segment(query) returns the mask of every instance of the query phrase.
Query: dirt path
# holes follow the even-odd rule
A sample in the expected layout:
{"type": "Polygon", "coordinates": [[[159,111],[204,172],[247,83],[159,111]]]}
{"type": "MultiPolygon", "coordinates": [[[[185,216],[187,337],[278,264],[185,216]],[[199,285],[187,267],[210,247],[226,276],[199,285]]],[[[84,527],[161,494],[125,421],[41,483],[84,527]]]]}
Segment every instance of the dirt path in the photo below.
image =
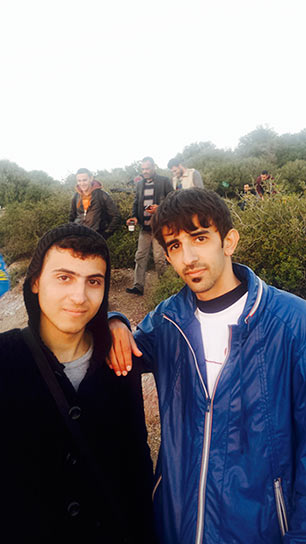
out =
{"type": "MultiPolygon", "coordinates": [[[[112,271],[112,280],[110,292],[110,309],[119,311],[125,314],[129,319],[133,328],[135,328],[137,324],[146,314],[148,310],[147,305],[147,296],[157,280],[155,272],[151,271],[147,272],[145,295],[141,297],[134,295],[127,294],[125,290],[127,286],[131,286],[133,282],[133,269],[118,269],[112,271]]],[[[154,380],[152,374],[147,374],[142,377],[143,386],[146,420],[148,432],[148,440],[154,465],[156,462],[160,440],[160,433],[158,409],[158,404],[154,380]]],[[[22,286],[22,280],[16,287],[4,295],[0,300],[0,333],[13,328],[21,328],[27,326],[27,316],[23,301],[22,286]]]]}

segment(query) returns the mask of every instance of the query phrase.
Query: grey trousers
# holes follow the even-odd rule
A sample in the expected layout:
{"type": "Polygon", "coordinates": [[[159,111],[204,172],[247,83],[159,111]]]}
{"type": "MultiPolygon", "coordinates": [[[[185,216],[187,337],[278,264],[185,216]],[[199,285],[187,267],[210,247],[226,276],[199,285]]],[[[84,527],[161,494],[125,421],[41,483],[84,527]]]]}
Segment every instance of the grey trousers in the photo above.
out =
{"type": "Polygon", "coordinates": [[[166,261],[163,248],[159,244],[156,239],[153,238],[151,232],[145,231],[141,229],[139,234],[137,251],[136,252],[135,257],[134,286],[141,290],[143,290],[145,282],[145,275],[149,258],[151,246],[153,251],[153,258],[156,270],[159,278],[163,274],[166,268],[166,261]]]}

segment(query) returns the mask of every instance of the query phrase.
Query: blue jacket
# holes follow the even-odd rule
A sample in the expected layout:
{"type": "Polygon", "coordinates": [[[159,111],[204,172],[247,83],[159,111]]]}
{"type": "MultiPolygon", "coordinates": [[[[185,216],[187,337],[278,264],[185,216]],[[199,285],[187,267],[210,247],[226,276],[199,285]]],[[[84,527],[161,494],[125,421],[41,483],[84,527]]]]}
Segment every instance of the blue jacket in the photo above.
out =
{"type": "Polygon", "coordinates": [[[162,544],[294,544],[306,542],[306,331],[305,325],[306,303],[300,298],[267,285],[245,266],[233,264],[235,275],[248,281],[248,296],[244,312],[237,325],[231,327],[229,353],[227,360],[218,378],[212,397],[208,396],[205,362],[200,325],[194,314],[196,307],[195,296],[187,286],[178,293],[162,303],[142,321],[135,334],[138,346],[144,352],[143,363],[146,369],[154,372],[158,391],[162,432],[161,447],[157,466],[154,499],[157,523],[162,544]]]}

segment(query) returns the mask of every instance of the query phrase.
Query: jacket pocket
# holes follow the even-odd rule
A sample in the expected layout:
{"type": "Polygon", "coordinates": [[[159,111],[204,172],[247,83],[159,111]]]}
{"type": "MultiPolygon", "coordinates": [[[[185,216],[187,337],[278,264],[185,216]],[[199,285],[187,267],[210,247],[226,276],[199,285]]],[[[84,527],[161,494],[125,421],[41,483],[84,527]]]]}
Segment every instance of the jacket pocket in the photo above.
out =
{"type": "Polygon", "coordinates": [[[278,478],[274,480],[274,490],[275,494],[276,506],[278,518],[281,534],[283,537],[288,530],[287,516],[285,504],[282,487],[281,480],[281,478],[278,478]]]}

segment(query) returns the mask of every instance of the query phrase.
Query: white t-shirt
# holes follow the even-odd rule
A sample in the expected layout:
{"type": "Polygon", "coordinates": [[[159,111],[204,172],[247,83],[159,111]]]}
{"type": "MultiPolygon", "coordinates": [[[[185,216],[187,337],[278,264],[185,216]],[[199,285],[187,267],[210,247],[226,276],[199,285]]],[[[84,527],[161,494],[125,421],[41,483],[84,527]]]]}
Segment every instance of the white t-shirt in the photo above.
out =
{"type": "Polygon", "coordinates": [[[200,323],[206,364],[207,381],[209,396],[212,396],[215,384],[220,371],[227,357],[229,346],[229,326],[237,324],[240,316],[242,314],[247,298],[247,292],[242,297],[225,309],[221,311],[213,313],[206,313],[197,308],[195,314],[200,323]]]}

